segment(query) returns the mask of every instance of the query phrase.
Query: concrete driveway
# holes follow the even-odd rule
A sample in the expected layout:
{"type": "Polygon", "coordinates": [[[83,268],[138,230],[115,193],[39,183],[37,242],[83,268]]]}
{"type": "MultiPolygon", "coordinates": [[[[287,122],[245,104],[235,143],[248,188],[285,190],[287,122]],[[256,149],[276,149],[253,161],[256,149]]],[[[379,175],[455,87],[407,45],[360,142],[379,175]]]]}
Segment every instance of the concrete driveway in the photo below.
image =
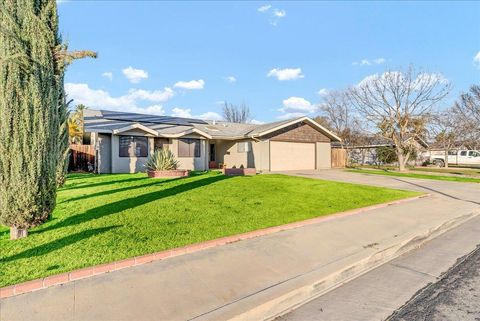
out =
{"type": "MultiPolygon", "coordinates": [[[[454,202],[457,201],[464,203],[470,203],[473,208],[480,205],[480,184],[472,183],[465,183],[442,181],[437,180],[419,179],[379,175],[373,174],[354,173],[341,170],[331,169],[333,170],[326,170],[312,171],[308,170],[300,171],[293,171],[275,172],[282,174],[337,181],[352,183],[385,187],[408,190],[418,191],[432,194],[436,198],[446,199],[454,202]]],[[[432,209],[436,209],[434,200],[432,203],[432,209]]]]}

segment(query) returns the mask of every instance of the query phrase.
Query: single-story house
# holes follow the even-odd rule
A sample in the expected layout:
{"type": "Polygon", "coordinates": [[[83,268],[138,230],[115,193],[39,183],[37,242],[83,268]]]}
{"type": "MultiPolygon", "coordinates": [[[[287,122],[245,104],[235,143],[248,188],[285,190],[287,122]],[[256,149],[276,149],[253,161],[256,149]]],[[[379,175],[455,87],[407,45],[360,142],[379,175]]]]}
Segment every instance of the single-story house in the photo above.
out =
{"type": "MultiPolygon", "coordinates": [[[[347,151],[349,163],[360,165],[381,165],[381,163],[378,159],[377,150],[383,147],[395,148],[395,144],[390,140],[375,136],[364,137],[364,139],[368,143],[360,145],[344,146],[340,143],[333,143],[332,148],[345,148],[347,151]]],[[[419,136],[410,136],[403,142],[407,143],[417,151],[417,156],[415,160],[410,162],[413,165],[420,165],[425,161],[424,154],[428,149],[429,147],[428,143],[419,136]]]]}
{"type": "Polygon", "coordinates": [[[84,143],[94,145],[96,152],[96,171],[100,173],[129,173],[145,171],[144,164],[151,153],[158,148],[168,148],[175,154],[179,161],[181,169],[200,170],[221,166],[234,167],[255,168],[259,171],[301,170],[331,168],[331,142],[341,141],[336,135],[307,116],[260,125],[232,123],[220,121],[207,121],[195,119],[87,109],[84,113],[84,143]]]}

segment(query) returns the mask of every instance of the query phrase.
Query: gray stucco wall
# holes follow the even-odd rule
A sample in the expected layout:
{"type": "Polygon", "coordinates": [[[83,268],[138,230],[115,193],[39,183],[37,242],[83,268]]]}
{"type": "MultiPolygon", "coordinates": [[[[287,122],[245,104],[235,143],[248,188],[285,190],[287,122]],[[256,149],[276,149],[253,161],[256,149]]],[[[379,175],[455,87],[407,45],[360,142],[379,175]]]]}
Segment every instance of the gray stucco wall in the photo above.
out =
{"type": "Polygon", "coordinates": [[[253,153],[251,145],[252,145],[252,140],[245,140],[244,142],[249,142],[251,151],[247,152],[238,152],[238,141],[216,141],[216,147],[217,163],[227,164],[225,165],[229,168],[236,166],[237,168],[242,166],[246,168],[251,167],[255,167],[255,162],[253,153]]]}
{"type": "Polygon", "coordinates": [[[112,136],[109,134],[98,134],[96,141],[98,148],[97,154],[98,158],[97,163],[97,173],[112,173],[112,165],[111,152],[112,144],[111,140],[112,136]]]}
{"type": "Polygon", "coordinates": [[[224,164],[229,168],[234,166],[238,168],[242,166],[246,168],[255,168],[258,170],[269,170],[269,141],[263,141],[245,140],[237,141],[216,141],[214,141],[216,150],[216,162],[224,164]],[[250,152],[238,152],[238,142],[248,142],[250,145],[250,152]]]}

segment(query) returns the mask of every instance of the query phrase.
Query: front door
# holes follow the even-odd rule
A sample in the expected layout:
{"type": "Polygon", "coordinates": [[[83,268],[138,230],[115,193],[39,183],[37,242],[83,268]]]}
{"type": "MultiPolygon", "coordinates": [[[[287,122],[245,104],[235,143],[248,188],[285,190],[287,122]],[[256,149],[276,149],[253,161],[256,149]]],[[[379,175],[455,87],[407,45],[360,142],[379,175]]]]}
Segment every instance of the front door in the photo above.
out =
{"type": "Polygon", "coordinates": [[[215,148],[215,144],[210,144],[210,152],[209,161],[211,162],[215,162],[216,160],[215,154],[216,154],[215,148]]]}

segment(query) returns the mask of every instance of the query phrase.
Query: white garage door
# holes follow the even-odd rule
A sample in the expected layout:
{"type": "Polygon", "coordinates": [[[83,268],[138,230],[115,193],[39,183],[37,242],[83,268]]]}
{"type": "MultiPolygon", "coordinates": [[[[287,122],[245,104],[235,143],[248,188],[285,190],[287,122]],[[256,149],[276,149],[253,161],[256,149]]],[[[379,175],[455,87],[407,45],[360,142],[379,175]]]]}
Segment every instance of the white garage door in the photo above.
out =
{"type": "Polygon", "coordinates": [[[270,141],[270,155],[271,169],[272,171],[293,170],[298,170],[315,169],[315,143],[304,143],[282,142],[270,141]]]}

